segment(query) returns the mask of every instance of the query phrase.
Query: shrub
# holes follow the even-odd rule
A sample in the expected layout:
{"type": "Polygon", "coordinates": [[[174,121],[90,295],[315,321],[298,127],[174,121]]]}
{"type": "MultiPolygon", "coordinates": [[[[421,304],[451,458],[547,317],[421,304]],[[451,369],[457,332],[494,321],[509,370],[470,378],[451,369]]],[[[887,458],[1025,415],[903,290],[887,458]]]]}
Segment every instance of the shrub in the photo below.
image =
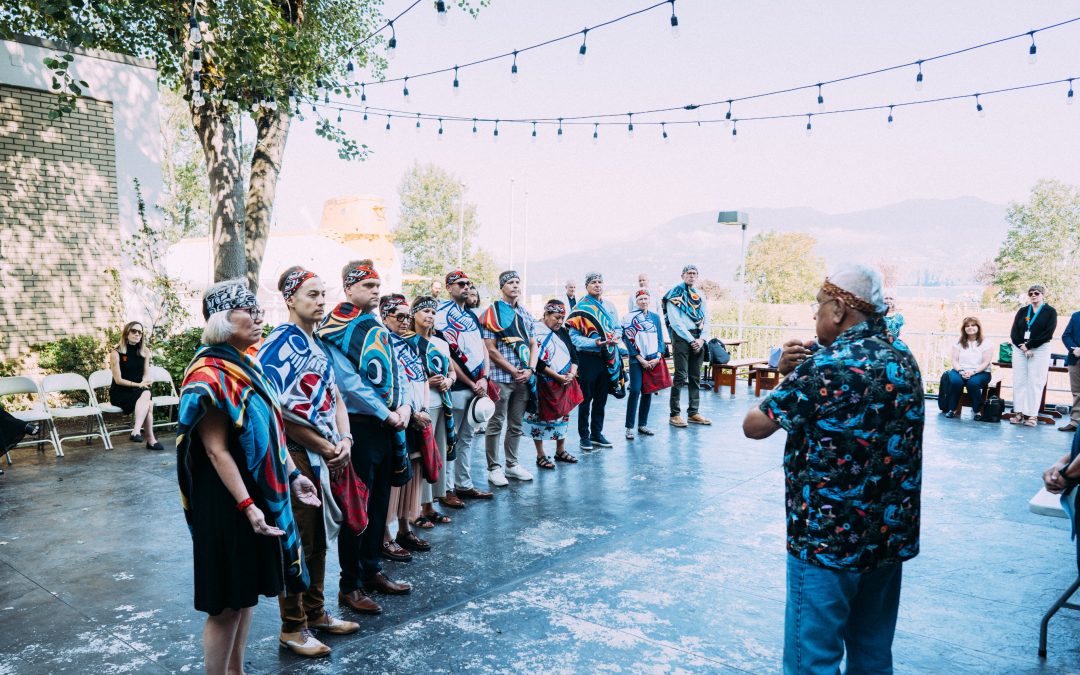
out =
{"type": "Polygon", "coordinates": [[[112,345],[107,343],[101,336],[91,335],[64,338],[36,347],[39,354],[39,365],[47,373],[63,373],[74,372],[86,377],[96,370],[106,367],[107,354],[112,345]]]}
{"type": "Polygon", "coordinates": [[[187,329],[172,336],[159,341],[155,346],[154,362],[165,368],[170,374],[178,389],[182,382],[184,373],[194,354],[201,345],[202,328],[197,327],[187,329]]]}

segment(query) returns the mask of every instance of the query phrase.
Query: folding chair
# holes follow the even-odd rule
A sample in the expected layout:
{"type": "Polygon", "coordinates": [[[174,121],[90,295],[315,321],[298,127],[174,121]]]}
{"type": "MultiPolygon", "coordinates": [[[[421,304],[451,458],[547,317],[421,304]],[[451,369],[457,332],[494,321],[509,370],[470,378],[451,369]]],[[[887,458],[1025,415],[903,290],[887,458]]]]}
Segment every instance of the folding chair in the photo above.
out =
{"type": "MultiPolygon", "coordinates": [[[[180,400],[176,390],[171,376],[167,370],[160,366],[150,365],[149,376],[152,383],[167,383],[168,387],[168,395],[152,396],[153,408],[162,407],[178,407],[180,400]]],[[[168,421],[158,424],[154,424],[154,427],[174,426],[178,423],[174,420],[171,414],[168,421]]]]}
{"type": "MultiPolygon", "coordinates": [[[[113,382],[111,370],[105,369],[92,372],[88,380],[89,385],[92,391],[96,392],[101,389],[111,386],[113,382]]],[[[122,409],[114,405],[110,402],[103,402],[97,398],[95,393],[95,402],[97,406],[103,414],[111,414],[126,415],[122,409]]],[[[127,428],[119,428],[107,431],[109,436],[125,433],[131,433],[136,430],[132,427],[127,428]]]]}
{"type": "Polygon", "coordinates": [[[54,375],[47,375],[43,380],[41,390],[45,397],[46,410],[51,414],[54,419],[68,419],[87,418],[90,422],[96,419],[100,432],[73,435],[64,437],[57,435],[59,448],[64,440],[100,437],[107,451],[113,449],[104,422],[100,408],[86,378],[76,373],[65,373],[54,375]],[[60,406],[51,404],[48,398],[49,393],[67,393],[69,392],[80,392],[86,395],[88,403],[84,406],[60,406]]]}
{"type": "MultiPolygon", "coordinates": [[[[47,442],[53,445],[56,456],[62,457],[63,453],[58,440],[58,434],[51,414],[47,411],[44,402],[44,395],[36,382],[29,377],[21,376],[0,378],[0,397],[9,395],[26,394],[31,395],[31,409],[24,411],[7,411],[13,416],[28,423],[37,422],[42,425],[42,430],[48,429],[49,437],[34,440],[22,442],[12,447],[20,447],[32,445],[40,445],[47,442]]],[[[8,466],[12,464],[10,449],[6,454],[8,466]]]]}

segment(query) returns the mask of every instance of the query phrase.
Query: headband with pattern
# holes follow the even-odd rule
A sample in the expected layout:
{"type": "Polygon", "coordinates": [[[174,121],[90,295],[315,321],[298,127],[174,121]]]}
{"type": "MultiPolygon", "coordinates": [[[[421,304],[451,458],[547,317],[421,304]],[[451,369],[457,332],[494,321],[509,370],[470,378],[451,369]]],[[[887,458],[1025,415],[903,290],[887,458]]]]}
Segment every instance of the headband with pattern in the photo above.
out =
{"type": "Polygon", "coordinates": [[[302,268],[298,268],[287,275],[282,292],[283,297],[286,301],[294,295],[306,281],[318,276],[314,273],[302,268]]]}
{"type": "Polygon", "coordinates": [[[842,301],[849,306],[867,315],[874,315],[881,314],[881,311],[870,302],[857,296],[849,291],[843,289],[833,283],[827,278],[822,286],[822,290],[829,296],[842,301]]]}
{"type": "Polygon", "coordinates": [[[598,272],[589,272],[585,277],[585,284],[588,285],[594,281],[598,280],[602,282],[604,280],[602,274],[598,272]]]}
{"type": "Polygon", "coordinates": [[[343,280],[343,288],[347,291],[351,286],[369,279],[380,279],[379,275],[372,267],[361,265],[353,268],[346,274],[343,280]]]}
{"type": "Polygon", "coordinates": [[[445,285],[452,285],[462,281],[468,281],[469,279],[465,272],[459,270],[455,270],[448,273],[445,278],[445,285]]]}
{"type": "Polygon", "coordinates": [[[552,300],[545,305],[544,310],[545,314],[551,313],[566,314],[566,307],[565,303],[559,300],[552,300]]]}
{"type": "Polygon", "coordinates": [[[499,279],[499,286],[500,288],[515,279],[520,280],[520,276],[517,272],[513,270],[509,270],[504,272],[500,274],[499,279]]]}
{"type": "Polygon", "coordinates": [[[423,310],[429,309],[436,312],[438,308],[438,302],[431,298],[428,298],[415,302],[411,308],[410,313],[414,315],[423,310]]]}
{"type": "Polygon", "coordinates": [[[379,306],[381,317],[384,319],[391,314],[396,313],[397,309],[401,307],[408,308],[408,303],[405,297],[400,294],[393,294],[382,299],[379,306]]]}
{"type": "Polygon", "coordinates": [[[205,295],[203,299],[203,317],[207,319],[212,315],[219,312],[257,306],[257,299],[244,282],[238,282],[221,286],[205,295]]]}
{"type": "Polygon", "coordinates": [[[688,264],[682,269],[682,274],[685,274],[691,271],[695,272],[699,272],[698,267],[693,264],[688,264]]]}

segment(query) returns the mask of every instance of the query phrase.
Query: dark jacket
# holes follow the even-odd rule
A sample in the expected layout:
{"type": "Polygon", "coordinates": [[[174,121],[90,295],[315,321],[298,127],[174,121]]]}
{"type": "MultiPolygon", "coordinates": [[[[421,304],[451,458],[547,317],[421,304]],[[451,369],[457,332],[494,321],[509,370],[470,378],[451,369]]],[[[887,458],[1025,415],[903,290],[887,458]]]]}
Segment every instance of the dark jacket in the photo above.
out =
{"type": "Polygon", "coordinates": [[[1044,303],[1041,310],[1034,319],[1030,327],[1031,335],[1025,342],[1024,335],[1029,329],[1027,319],[1030,305],[1022,307],[1015,316],[1010,335],[1012,345],[1019,346],[1026,342],[1028,349],[1035,349],[1051,341],[1057,326],[1057,313],[1053,307],[1044,303]]]}
{"type": "Polygon", "coordinates": [[[1065,330],[1062,336],[1062,340],[1068,351],[1068,355],[1066,361],[1067,366],[1076,365],[1080,360],[1071,351],[1080,346],[1080,311],[1073,313],[1065,330]]]}

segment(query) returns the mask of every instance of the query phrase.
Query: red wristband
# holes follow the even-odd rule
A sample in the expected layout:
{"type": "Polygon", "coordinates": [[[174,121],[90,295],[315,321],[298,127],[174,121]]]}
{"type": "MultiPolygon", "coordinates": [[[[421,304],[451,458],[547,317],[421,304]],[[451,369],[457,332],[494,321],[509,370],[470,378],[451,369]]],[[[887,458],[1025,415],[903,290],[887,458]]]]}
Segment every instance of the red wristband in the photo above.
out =
{"type": "Polygon", "coordinates": [[[253,499],[250,497],[240,502],[236,506],[237,510],[242,512],[248,507],[253,505],[253,499]]]}

